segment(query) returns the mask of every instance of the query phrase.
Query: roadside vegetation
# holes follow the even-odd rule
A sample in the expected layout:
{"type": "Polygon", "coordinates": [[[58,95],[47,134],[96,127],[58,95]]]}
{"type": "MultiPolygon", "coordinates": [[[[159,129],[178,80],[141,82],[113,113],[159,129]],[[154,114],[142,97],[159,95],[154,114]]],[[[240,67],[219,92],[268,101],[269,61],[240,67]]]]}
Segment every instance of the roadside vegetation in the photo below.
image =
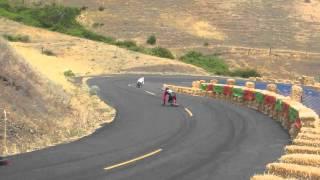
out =
{"type": "Polygon", "coordinates": [[[30,40],[29,36],[25,35],[23,35],[17,34],[19,35],[4,34],[3,37],[7,40],[13,42],[22,42],[26,43],[30,42],[30,40]]]}
{"type": "Polygon", "coordinates": [[[200,67],[211,73],[213,73],[219,75],[224,75],[242,77],[246,78],[251,77],[259,77],[261,76],[256,70],[252,69],[239,69],[233,70],[231,71],[226,63],[222,59],[215,55],[204,55],[200,52],[190,51],[180,58],[180,60],[186,63],[195,65],[200,67]]]}

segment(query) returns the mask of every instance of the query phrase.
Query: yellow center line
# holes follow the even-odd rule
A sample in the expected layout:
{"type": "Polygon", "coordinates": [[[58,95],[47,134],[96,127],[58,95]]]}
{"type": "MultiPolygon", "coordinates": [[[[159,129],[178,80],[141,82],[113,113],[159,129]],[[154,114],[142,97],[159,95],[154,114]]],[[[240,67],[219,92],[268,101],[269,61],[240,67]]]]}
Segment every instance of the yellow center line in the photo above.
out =
{"type": "Polygon", "coordinates": [[[121,163],[106,167],[106,168],[103,169],[105,170],[109,170],[123,166],[127,165],[131,163],[133,163],[140,160],[144,159],[159,153],[163,150],[161,149],[157,149],[159,150],[156,150],[147,154],[141,156],[127,161],[121,163]]]}
{"type": "Polygon", "coordinates": [[[189,115],[191,118],[193,116],[192,112],[187,108],[184,108],[185,110],[189,115]]]}
{"type": "Polygon", "coordinates": [[[145,91],[145,92],[154,96],[157,94],[154,93],[149,91],[145,91]]]}

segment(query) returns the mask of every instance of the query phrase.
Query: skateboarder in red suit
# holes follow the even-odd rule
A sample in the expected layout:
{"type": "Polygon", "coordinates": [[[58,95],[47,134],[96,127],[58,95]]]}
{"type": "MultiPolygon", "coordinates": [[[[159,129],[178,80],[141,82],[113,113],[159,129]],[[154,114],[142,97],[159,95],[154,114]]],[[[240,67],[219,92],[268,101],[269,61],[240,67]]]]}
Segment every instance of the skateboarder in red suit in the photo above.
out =
{"type": "Polygon", "coordinates": [[[168,97],[168,103],[171,103],[171,105],[177,105],[176,102],[176,94],[171,90],[167,87],[166,87],[162,97],[163,103],[164,106],[166,103],[167,95],[168,97]]]}

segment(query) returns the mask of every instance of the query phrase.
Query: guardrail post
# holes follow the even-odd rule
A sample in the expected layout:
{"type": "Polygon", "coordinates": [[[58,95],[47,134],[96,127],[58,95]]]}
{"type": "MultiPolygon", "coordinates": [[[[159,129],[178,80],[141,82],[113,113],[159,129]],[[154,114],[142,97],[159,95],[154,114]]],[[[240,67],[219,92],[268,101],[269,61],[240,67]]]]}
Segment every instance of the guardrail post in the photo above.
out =
{"type": "Polygon", "coordinates": [[[5,125],[4,130],[4,150],[6,154],[7,152],[7,113],[5,109],[4,112],[4,127],[5,125]]]}
{"type": "Polygon", "coordinates": [[[8,150],[7,149],[7,112],[4,108],[3,110],[4,120],[3,135],[3,139],[2,143],[3,147],[3,155],[7,154],[8,150]]]}

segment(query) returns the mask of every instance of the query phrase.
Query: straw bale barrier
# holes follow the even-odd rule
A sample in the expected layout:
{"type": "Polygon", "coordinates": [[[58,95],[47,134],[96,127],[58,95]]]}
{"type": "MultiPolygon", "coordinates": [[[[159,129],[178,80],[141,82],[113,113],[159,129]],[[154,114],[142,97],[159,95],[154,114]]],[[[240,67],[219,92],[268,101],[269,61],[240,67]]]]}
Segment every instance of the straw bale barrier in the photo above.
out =
{"type": "MultiPolygon", "coordinates": [[[[203,80],[193,82],[191,87],[176,86],[164,84],[164,86],[168,87],[176,92],[196,96],[205,96],[213,98],[220,99],[255,109],[267,115],[282,125],[285,130],[286,128],[292,139],[293,145],[289,145],[285,147],[285,155],[279,159],[279,163],[272,163],[267,165],[266,174],[253,176],[251,179],[257,180],[262,179],[297,179],[320,179],[320,140],[320,129],[319,116],[311,109],[300,103],[302,92],[302,88],[294,84],[290,98],[277,94],[277,89],[276,84],[269,84],[266,90],[262,90],[254,89],[255,83],[253,82],[248,82],[243,86],[234,86],[235,82],[234,79],[228,79],[226,84],[219,84],[214,79],[207,83],[203,80]]],[[[255,78],[256,81],[265,80],[261,78],[255,78]]],[[[288,81],[284,80],[284,82],[291,83],[288,81]]]]}
{"type": "Polygon", "coordinates": [[[302,98],[303,91],[302,87],[297,85],[294,85],[292,86],[291,99],[298,102],[301,102],[302,98]]]}
{"type": "Polygon", "coordinates": [[[245,85],[245,87],[250,88],[255,88],[255,83],[253,82],[246,82],[245,85]]]}
{"type": "Polygon", "coordinates": [[[300,165],[285,163],[272,163],[267,165],[268,173],[276,175],[283,177],[288,177],[301,179],[318,180],[320,179],[320,168],[317,167],[300,165]]]}
{"type": "Polygon", "coordinates": [[[300,131],[302,132],[300,133],[307,134],[311,134],[320,135],[320,129],[318,128],[314,128],[302,127],[300,131]]]}
{"type": "Polygon", "coordinates": [[[294,139],[293,142],[294,145],[306,146],[319,147],[320,149],[320,141],[309,140],[299,139],[294,139]]]}
{"type": "Polygon", "coordinates": [[[311,154],[320,155],[320,148],[316,147],[306,146],[292,145],[288,145],[290,146],[286,146],[285,149],[286,154],[298,154],[296,153],[303,154],[311,154]]]}
{"type": "Polygon", "coordinates": [[[314,134],[304,133],[300,132],[296,138],[298,139],[309,140],[316,141],[320,142],[320,134],[314,134]]]}
{"type": "Polygon", "coordinates": [[[284,155],[278,160],[283,163],[290,163],[292,164],[303,165],[316,167],[320,167],[320,157],[319,155],[305,154],[287,154],[289,155],[284,155]]]}
{"type": "Polygon", "coordinates": [[[285,178],[278,176],[270,174],[264,174],[262,175],[256,175],[250,178],[250,180],[296,180],[296,178],[285,178]]]}

